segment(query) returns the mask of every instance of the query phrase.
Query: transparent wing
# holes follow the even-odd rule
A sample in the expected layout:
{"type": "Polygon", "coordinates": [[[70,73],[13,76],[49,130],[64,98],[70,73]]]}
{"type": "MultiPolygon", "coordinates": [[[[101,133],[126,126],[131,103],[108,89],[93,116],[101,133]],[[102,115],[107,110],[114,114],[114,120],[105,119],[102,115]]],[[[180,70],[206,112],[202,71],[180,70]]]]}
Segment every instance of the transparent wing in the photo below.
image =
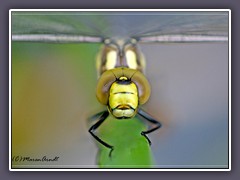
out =
{"type": "Polygon", "coordinates": [[[30,11],[26,12],[16,11],[12,13],[12,40],[17,41],[29,41],[52,42],[100,42],[105,38],[135,38],[141,42],[191,42],[214,41],[228,41],[228,12],[194,12],[114,12],[79,12],[75,11],[71,12],[56,12],[30,11]]]}

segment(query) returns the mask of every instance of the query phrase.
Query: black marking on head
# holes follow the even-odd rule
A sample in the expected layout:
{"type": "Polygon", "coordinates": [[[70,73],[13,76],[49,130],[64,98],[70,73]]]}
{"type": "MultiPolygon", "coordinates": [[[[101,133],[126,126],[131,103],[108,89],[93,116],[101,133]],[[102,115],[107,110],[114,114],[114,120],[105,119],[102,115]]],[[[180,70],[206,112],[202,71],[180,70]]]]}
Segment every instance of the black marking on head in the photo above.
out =
{"type": "Polygon", "coordinates": [[[128,80],[121,80],[117,79],[116,82],[118,84],[124,85],[128,85],[132,83],[132,81],[128,80]]]}
{"type": "Polygon", "coordinates": [[[116,92],[113,94],[135,94],[132,92],[127,92],[123,91],[125,92],[116,92]]]}

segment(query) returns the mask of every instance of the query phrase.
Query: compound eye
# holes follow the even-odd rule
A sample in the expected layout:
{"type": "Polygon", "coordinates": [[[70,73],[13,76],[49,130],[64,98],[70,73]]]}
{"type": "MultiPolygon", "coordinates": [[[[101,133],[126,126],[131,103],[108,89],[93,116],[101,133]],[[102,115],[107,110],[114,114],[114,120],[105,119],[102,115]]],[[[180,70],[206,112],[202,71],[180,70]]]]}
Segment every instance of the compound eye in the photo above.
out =
{"type": "Polygon", "coordinates": [[[126,57],[126,61],[129,68],[133,69],[137,69],[138,66],[137,61],[137,56],[135,51],[128,49],[130,50],[126,50],[126,55],[125,53],[126,57]]]}
{"type": "Polygon", "coordinates": [[[151,93],[151,90],[150,85],[148,81],[144,75],[139,71],[136,71],[131,78],[132,81],[136,84],[138,88],[139,98],[139,103],[141,104],[145,104],[149,98],[151,93]]]}
{"type": "Polygon", "coordinates": [[[98,80],[96,91],[96,95],[99,102],[105,105],[107,105],[108,102],[109,90],[112,84],[116,79],[115,75],[113,74],[112,70],[108,70],[110,71],[105,71],[100,77],[98,80]]]}

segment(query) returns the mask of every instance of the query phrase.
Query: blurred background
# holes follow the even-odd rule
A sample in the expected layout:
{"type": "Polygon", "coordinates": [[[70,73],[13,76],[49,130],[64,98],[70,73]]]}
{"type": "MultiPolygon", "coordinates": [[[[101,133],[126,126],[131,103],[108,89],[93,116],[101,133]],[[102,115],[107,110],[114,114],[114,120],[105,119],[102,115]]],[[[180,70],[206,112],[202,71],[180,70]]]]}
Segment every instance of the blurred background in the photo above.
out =
{"type": "MultiPolygon", "coordinates": [[[[58,161],[53,163],[35,162],[13,162],[13,167],[34,167],[91,168],[96,167],[97,146],[88,131],[87,118],[105,108],[97,102],[95,94],[96,79],[95,58],[100,46],[96,44],[58,44],[13,42],[12,47],[12,149],[12,156],[28,156],[38,158],[45,156],[49,158],[59,157],[58,161]]],[[[152,85],[152,92],[149,102],[142,107],[161,122],[164,126],[159,130],[149,135],[153,143],[152,150],[157,167],[164,168],[228,168],[228,43],[191,43],[175,44],[145,44],[140,46],[147,60],[146,75],[152,85]]]]}

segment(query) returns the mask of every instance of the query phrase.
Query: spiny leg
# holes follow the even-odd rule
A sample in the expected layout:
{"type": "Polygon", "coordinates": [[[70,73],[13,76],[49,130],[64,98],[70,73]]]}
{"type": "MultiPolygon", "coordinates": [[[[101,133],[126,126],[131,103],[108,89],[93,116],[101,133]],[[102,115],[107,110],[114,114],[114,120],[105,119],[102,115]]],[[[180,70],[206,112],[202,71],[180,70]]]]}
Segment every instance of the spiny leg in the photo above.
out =
{"type": "Polygon", "coordinates": [[[109,115],[109,112],[107,111],[103,111],[100,117],[100,113],[95,114],[97,115],[92,116],[91,120],[92,119],[95,118],[99,118],[99,119],[95,124],[90,127],[89,132],[97,141],[106,147],[110,149],[111,149],[109,155],[110,158],[111,156],[111,154],[113,150],[113,146],[112,146],[105,142],[96,135],[95,136],[94,132],[104,121],[109,115]]]}
{"type": "Polygon", "coordinates": [[[146,134],[148,134],[158,129],[162,126],[161,123],[156,120],[150,115],[146,112],[141,109],[138,109],[138,113],[137,114],[144,118],[146,120],[150,122],[151,123],[156,125],[157,126],[153,128],[146,131],[142,131],[141,134],[142,135],[146,138],[149,144],[151,145],[151,141],[150,140],[147,136],[146,134]]]}

